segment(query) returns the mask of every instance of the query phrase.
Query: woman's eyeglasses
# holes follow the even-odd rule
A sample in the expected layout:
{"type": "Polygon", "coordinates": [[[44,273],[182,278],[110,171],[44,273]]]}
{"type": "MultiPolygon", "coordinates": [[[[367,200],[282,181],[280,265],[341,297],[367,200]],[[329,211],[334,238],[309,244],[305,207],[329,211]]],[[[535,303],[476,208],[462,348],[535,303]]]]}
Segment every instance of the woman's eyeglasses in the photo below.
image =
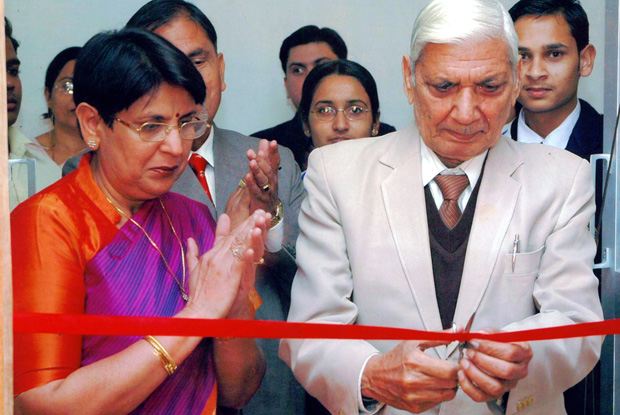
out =
{"type": "Polygon", "coordinates": [[[55,85],[54,84],[54,89],[59,89],[62,93],[66,94],[73,95],[74,89],[73,82],[71,81],[64,81],[55,85]]]}
{"type": "Polygon", "coordinates": [[[165,140],[173,129],[177,129],[181,138],[185,140],[193,140],[202,136],[207,130],[210,124],[206,121],[190,121],[182,123],[179,125],[171,125],[163,123],[157,123],[149,122],[142,124],[139,128],[134,127],[129,123],[118,118],[115,118],[116,121],[137,132],[141,140],[148,142],[159,142],[165,140]]]}
{"type": "Polygon", "coordinates": [[[315,119],[319,121],[331,121],[335,119],[338,112],[343,112],[346,118],[351,121],[357,121],[365,118],[367,114],[370,110],[359,105],[351,105],[345,108],[340,109],[330,105],[323,105],[315,107],[315,110],[310,111],[315,119]]]}

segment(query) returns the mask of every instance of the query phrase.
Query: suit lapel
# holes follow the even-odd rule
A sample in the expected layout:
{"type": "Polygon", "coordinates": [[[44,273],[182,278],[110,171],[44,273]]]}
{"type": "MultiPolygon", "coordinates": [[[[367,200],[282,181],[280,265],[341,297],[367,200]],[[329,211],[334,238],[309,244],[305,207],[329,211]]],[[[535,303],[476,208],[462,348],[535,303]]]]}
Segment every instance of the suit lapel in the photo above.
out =
{"type": "MultiPolygon", "coordinates": [[[[227,202],[230,196],[235,190],[244,174],[247,170],[247,161],[245,164],[237,160],[239,153],[231,139],[224,131],[214,126],[213,145],[215,169],[214,180],[215,178],[215,194],[218,214],[225,212],[227,202]],[[246,170],[240,171],[240,166],[246,170]]],[[[244,156],[245,158],[245,152],[242,152],[244,156]]]]}
{"type": "Polygon", "coordinates": [[[383,182],[381,188],[388,220],[401,262],[419,313],[425,329],[435,331],[442,329],[435,292],[425,201],[424,189],[421,182],[420,139],[417,129],[413,124],[402,132],[397,138],[401,142],[396,142],[388,152],[380,159],[381,163],[393,168],[393,172],[383,182]]]}
{"type": "MultiPolygon", "coordinates": [[[[465,326],[473,313],[478,307],[491,278],[499,256],[504,253],[501,248],[512,219],[522,185],[511,177],[522,162],[508,143],[509,138],[500,138],[499,142],[489,151],[481,183],[468,244],[459,294],[454,320],[459,324],[465,326]]],[[[448,352],[456,346],[452,345],[448,352]]],[[[508,235],[511,239],[514,235],[508,235]]]]}

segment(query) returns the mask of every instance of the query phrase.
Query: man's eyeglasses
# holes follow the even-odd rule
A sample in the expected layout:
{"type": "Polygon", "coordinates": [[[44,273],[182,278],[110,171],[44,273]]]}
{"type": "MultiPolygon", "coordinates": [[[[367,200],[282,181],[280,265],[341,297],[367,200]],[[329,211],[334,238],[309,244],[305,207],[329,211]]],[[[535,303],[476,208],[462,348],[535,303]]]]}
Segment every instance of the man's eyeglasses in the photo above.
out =
{"type": "Polygon", "coordinates": [[[171,125],[163,123],[157,123],[149,122],[142,124],[139,128],[134,127],[129,123],[118,118],[115,118],[116,121],[137,132],[141,140],[148,142],[159,142],[165,140],[173,129],[177,129],[181,138],[185,140],[193,140],[202,136],[207,130],[210,124],[206,121],[190,121],[182,123],[179,125],[171,125]]]}
{"type": "Polygon", "coordinates": [[[59,89],[62,93],[66,94],[73,95],[74,89],[73,82],[68,80],[54,85],[54,89],[59,89]]]}
{"type": "Polygon", "coordinates": [[[336,118],[337,112],[343,112],[346,118],[351,121],[356,121],[364,119],[370,110],[359,105],[351,105],[345,108],[340,109],[329,105],[316,106],[315,110],[310,111],[315,119],[319,121],[331,121],[336,118]]]}

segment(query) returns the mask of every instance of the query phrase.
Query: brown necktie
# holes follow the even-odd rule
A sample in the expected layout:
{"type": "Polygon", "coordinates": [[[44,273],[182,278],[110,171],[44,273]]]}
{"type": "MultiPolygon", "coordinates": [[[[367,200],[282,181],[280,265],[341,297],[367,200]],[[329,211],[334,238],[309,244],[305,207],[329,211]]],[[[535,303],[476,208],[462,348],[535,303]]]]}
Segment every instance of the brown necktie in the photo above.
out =
{"type": "Polygon", "coordinates": [[[467,175],[437,175],[434,180],[438,185],[442,193],[444,200],[439,210],[440,216],[444,223],[449,229],[453,229],[460,219],[462,213],[458,205],[458,200],[464,189],[468,186],[469,182],[467,175]]]}
{"type": "Polygon", "coordinates": [[[206,159],[194,152],[190,157],[188,163],[196,175],[200,183],[204,189],[209,199],[213,201],[208,185],[205,174],[205,170],[208,163],[206,159]]]}

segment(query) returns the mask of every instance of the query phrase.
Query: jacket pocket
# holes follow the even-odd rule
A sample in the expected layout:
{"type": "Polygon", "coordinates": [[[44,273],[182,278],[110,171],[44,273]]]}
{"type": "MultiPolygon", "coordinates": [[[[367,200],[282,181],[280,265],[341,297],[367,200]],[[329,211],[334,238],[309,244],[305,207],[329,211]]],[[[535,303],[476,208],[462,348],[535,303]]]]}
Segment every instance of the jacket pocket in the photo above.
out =
{"type": "Polygon", "coordinates": [[[530,252],[517,253],[514,259],[514,272],[513,269],[513,253],[507,253],[504,255],[505,269],[503,273],[516,276],[525,276],[537,273],[539,269],[541,259],[545,249],[544,245],[537,250],[530,252]]]}

